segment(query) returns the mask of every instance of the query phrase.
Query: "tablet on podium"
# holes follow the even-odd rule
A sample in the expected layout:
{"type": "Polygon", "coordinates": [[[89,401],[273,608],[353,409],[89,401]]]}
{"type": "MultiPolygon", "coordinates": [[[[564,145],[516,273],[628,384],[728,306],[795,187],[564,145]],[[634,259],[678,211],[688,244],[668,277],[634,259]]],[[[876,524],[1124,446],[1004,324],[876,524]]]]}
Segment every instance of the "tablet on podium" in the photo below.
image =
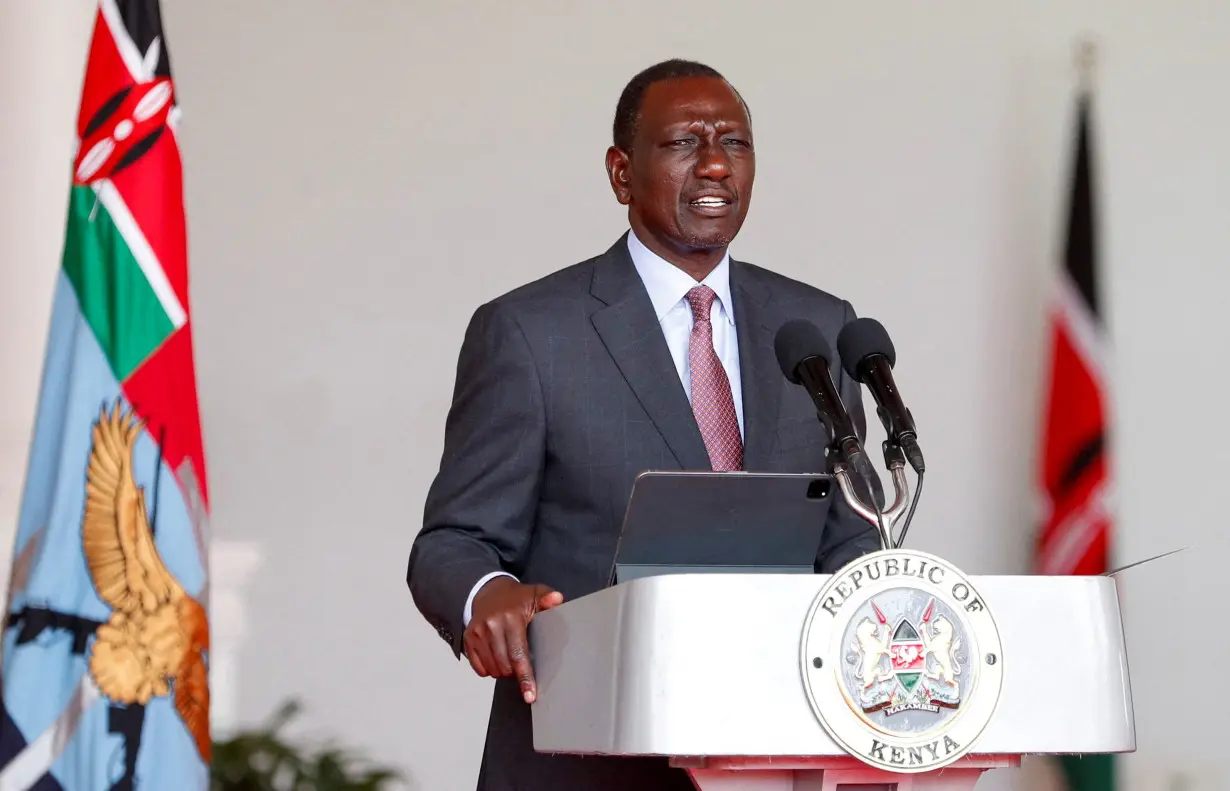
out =
{"type": "Polygon", "coordinates": [[[828,474],[773,474],[769,473],[648,471],[636,477],[627,507],[611,577],[612,584],[662,574],[731,572],[813,574],[834,482],[828,474]]]}

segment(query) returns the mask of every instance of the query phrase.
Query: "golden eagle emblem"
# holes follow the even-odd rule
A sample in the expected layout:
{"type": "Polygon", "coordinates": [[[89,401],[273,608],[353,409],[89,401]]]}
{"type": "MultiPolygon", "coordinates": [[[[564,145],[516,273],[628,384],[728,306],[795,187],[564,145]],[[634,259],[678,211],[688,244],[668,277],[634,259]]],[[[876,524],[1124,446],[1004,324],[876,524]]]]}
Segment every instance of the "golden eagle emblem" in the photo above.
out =
{"type": "Polygon", "coordinates": [[[93,429],[93,443],[87,470],[87,489],[83,525],[84,552],[92,579],[101,598],[114,609],[108,621],[97,629],[89,660],[89,672],[100,691],[114,703],[145,704],[153,697],[168,695],[174,686],[174,704],[206,762],[210,762],[209,692],[204,653],[209,650],[209,631],[206,610],[183,589],[164,564],[156,548],[142,488],[136,485],[133,473],[133,448],[145,424],[128,413],[121,414],[118,401],[109,416],[104,407],[93,429]]]}

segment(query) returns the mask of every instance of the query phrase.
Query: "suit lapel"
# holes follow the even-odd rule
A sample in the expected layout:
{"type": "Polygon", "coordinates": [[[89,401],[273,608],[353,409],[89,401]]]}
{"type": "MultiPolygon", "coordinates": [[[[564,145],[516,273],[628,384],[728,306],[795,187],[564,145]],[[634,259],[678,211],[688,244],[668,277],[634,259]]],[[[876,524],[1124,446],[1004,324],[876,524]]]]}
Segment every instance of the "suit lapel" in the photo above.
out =
{"type": "Polygon", "coordinates": [[[592,323],[611,357],[649,417],[670,448],[681,468],[688,470],[711,470],[710,461],[690,404],[675,367],[648,294],[636,271],[628,251],[626,235],[596,261],[590,294],[603,304],[591,317],[592,323]]]}
{"type": "Polygon", "coordinates": [[[731,288],[738,338],[744,414],[744,469],[750,471],[764,470],[768,464],[775,442],[784,377],[777,363],[774,342],[778,322],[769,307],[771,292],[746,265],[732,259],[730,263],[731,288]]]}

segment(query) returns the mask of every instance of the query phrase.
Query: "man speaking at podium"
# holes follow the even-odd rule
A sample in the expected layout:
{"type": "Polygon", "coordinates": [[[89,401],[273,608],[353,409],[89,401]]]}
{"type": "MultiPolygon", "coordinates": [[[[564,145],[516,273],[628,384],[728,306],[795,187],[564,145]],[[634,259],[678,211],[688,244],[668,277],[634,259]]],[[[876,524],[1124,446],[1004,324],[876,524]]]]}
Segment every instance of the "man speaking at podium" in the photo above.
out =
{"type": "MultiPolygon", "coordinates": [[[[417,607],[459,657],[463,653],[476,673],[497,678],[478,785],[479,791],[679,791],[694,788],[686,774],[661,759],[536,754],[533,748],[531,710],[536,690],[525,631],[535,613],[607,586],[625,509],[636,474],[651,469],[822,473],[827,436],[806,391],[787,382],[774,355],[774,332],[789,319],[808,319],[832,341],[855,314],[849,302],[727,255],[748,211],[756,169],[750,114],[740,95],[717,71],[697,63],[668,60],[633,77],[618,101],[606,166],[611,188],[627,212],[630,230],[604,253],[523,286],[477,308],[463,338],[440,468],[427,496],[423,527],[410,552],[407,580],[417,607]]],[[[837,497],[831,497],[816,568],[827,573],[878,547],[876,534],[837,497]]],[[[859,388],[833,359],[830,371],[861,438],[866,435],[859,388]]],[[[739,679],[733,677],[719,694],[740,695],[739,679]]]]}

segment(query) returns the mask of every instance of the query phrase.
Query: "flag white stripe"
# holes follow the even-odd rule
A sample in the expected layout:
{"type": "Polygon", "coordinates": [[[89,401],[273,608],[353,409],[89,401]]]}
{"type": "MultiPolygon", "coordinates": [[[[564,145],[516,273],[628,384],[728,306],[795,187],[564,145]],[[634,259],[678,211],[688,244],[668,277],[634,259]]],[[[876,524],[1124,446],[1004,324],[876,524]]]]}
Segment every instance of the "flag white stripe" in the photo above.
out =
{"type": "Polygon", "coordinates": [[[1110,485],[1104,482],[1092,491],[1084,507],[1072,514],[1058,526],[1051,541],[1043,547],[1040,573],[1046,575],[1070,575],[1098,535],[1100,520],[1112,518],[1110,485]]]}
{"type": "Polygon", "coordinates": [[[76,730],[84,713],[103,697],[89,675],[85,673],[65,708],[53,724],[33,741],[0,771],[0,791],[27,791],[47,773],[63,753],[76,730]]]}
{"type": "Polygon", "coordinates": [[[1044,559],[1040,572],[1044,575],[1069,575],[1073,573],[1077,564],[1086,552],[1098,534],[1098,522],[1093,514],[1083,510],[1077,517],[1067,522],[1055,539],[1045,549],[1044,559]]]}
{"type": "Polygon", "coordinates": [[[1072,279],[1065,270],[1059,277],[1056,287],[1056,302],[1061,319],[1069,330],[1076,350],[1089,369],[1093,378],[1098,382],[1103,389],[1108,385],[1108,358],[1103,331],[1072,279]]]}
{"type": "Polygon", "coordinates": [[[182,327],[186,322],[186,312],[174,291],[156,255],[114,184],[110,180],[104,179],[96,183],[95,190],[99,199],[108,212],[124,239],[175,329],[182,327]]]}

